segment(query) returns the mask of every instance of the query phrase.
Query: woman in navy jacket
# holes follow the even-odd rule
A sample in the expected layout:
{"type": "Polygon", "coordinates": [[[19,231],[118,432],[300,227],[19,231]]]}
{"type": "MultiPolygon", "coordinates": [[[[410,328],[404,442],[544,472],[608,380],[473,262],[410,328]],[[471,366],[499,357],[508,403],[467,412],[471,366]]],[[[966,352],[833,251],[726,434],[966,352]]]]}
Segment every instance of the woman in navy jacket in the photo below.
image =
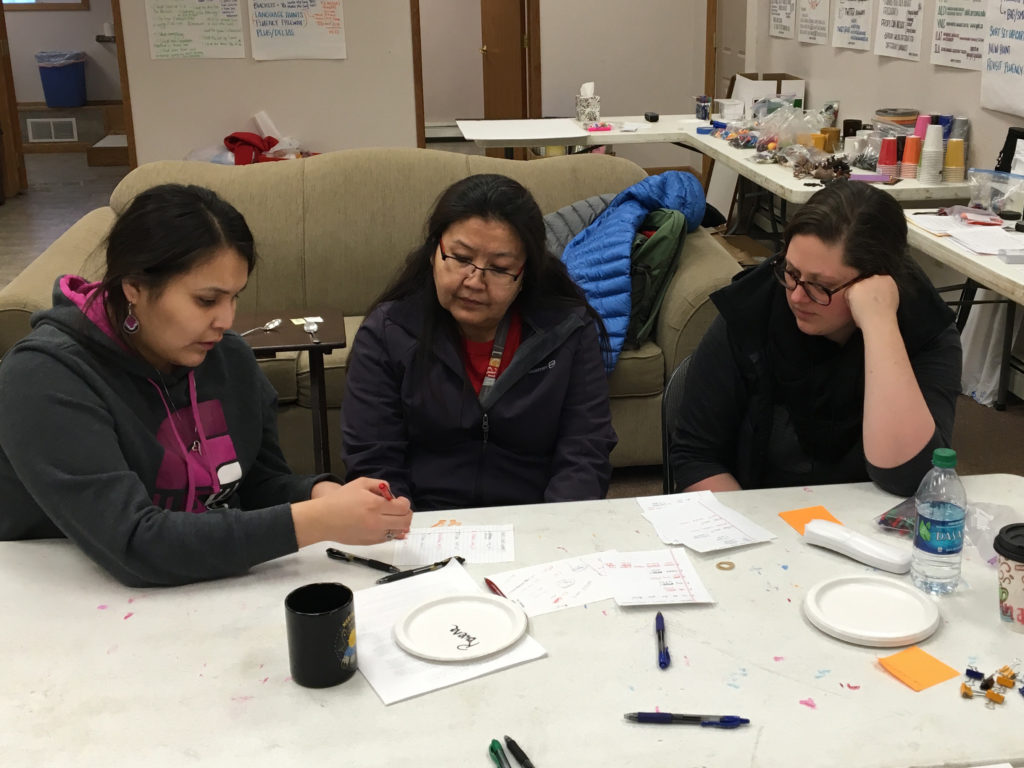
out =
{"type": "Polygon", "coordinates": [[[426,241],[409,256],[402,272],[378,300],[356,335],[348,366],[346,394],[342,406],[343,455],[349,478],[370,476],[387,480],[395,494],[409,497],[417,510],[516,504],[602,498],[606,493],[611,470],[609,455],[617,440],[612,427],[602,352],[603,325],[559,260],[546,252],[543,219],[539,208],[527,189],[505,176],[486,174],[464,178],[443,193],[429,219],[426,241]]]}

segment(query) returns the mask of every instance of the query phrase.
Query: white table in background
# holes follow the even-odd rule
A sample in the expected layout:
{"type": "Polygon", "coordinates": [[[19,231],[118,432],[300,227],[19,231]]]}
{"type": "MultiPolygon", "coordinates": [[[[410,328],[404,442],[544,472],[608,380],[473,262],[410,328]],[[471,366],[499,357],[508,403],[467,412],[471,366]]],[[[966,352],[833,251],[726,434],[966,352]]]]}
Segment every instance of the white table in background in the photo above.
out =
{"type": "MultiPolygon", "coordinates": [[[[975,300],[976,291],[980,287],[990,289],[1009,300],[1004,327],[1003,344],[998,391],[994,407],[1003,410],[1008,392],[1016,305],[1024,303],[1024,264],[1008,264],[995,255],[979,254],[956,242],[952,237],[935,235],[913,224],[915,209],[908,209],[908,244],[964,275],[966,282],[961,292],[957,314],[957,326],[962,332],[975,300]]],[[[1019,236],[1024,243],[1024,235],[1019,236]]]]}
{"type": "MultiPolygon", "coordinates": [[[[791,203],[805,203],[819,187],[806,187],[814,179],[796,179],[790,166],[754,163],[751,159],[754,153],[753,149],[736,149],[723,139],[697,133],[697,127],[708,123],[686,115],[661,115],[658,122],[649,123],[641,116],[615,116],[601,119],[614,125],[613,130],[588,132],[573,118],[557,118],[516,120],[458,120],[457,124],[465,138],[484,148],[509,147],[524,147],[555,144],[590,146],[647,143],[674,143],[696,151],[724,164],[755,184],[791,203]],[[637,131],[622,131],[621,126],[627,123],[637,126],[637,131]]],[[[970,189],[967,183],[944,183],[926,184],[916,180],[904,180],[894,185],[876,185],[900,201],[961,201],[970,198],[970,189]]]]}
{"type": "MultiPolygon", "coordinates": [[[[821,186],[813,178],[794,178],[791,166],[756,163],[752,160],[754,150],[734,148],[724,139],[696,133],[699,126],[708,124],[689,115],[662,115],[656,123],[647,122],[642,115],[601,118],[614,126],[612,130],[588,132],[573,118],[506,120],[459,120],[457,124],[464,137],[483,148],[505,147],[510,158],[511,148],[558,144],[590,147],[604,145],[651,143],[671,143],[698,152],[735,171],[739,177],[735,207],[729,229],[729,233],[746,233],[761,203],[767,203],[773,238],[778,243],[785,223],[787,203],[804,204],[821,186]],[[777,216],[772,195],[782,199],[781,211],[777,216]],[[621,130],[625,123],[636,127],[634,131],[621,130]]],[[[918,201],[963,202],[971,196],[968,183],[923,183],[917,180],[902,180],[896,184],[875,184],[902,203],[918,201]]],[[[854,178],[866,172],[855,169],[854,178]]]]}
{"type": "MultiPolygon", "coordinates": [[[[530,633],[548,650],[545,658],[386,707],[361,675],[334,689],[305,690],[289,680],[283,597],[297,585],[322,580],[342,581],[357,589],[372,585],[379,572],[327,559],[322,545],[256,568],[244,577],[171,589],[129,589],[118,584],[64,540],[0,543],[0,594],[5,616],[0,642],[0,751],[5,766],[318,766],[487,766],[489,741],[509,733],[539,766],[639,766],[884,767],[1024,761],[1024,700],[1016,691],[996,710],[958,696],[958,679],[916,693],[879,668],[876,658],[894,651],[849,645],[817,631],[801,616],[801,601],[810,587],[829,577],[873,572],[864,565],[807,544],[777,516],[780,511],[821,504],[852,528],[871,533],[874,518],[897,500],[865,484],[722,493],[718,498],[778,534],[774,542],[690,557],[717,604],[664,606],[672,665],[664,672],[657,667],[652,607],[622,609],[609,600],[530,619],[530,633]],[[750,717],[751,725],[733,731],[684,726],[644,726],[623,721],[624,712],[653,709],[750,717]],[[733,570],[715,567],[727,559],[733,570]]],[[[475,578],[515,567],[610,549],[635,551],[662,548],[633,499],[417,514],[420,527],[444,518],[469,523],[515,523],[517,563],[468,566],[475,578]]],[[[1024,638],[999,622],[995,571],[968,550],[961,590],[939,601],[944,622],[921,647],[960,671],[971,664],[989,672],[1022,655],[1024,638]]],[[[1009,474],[964,478],[970,500],[1011,506],[1024,519],[1024,478],[1009,474]]],[[[372,549],[387,560],[390,544],[372,549]]]]}

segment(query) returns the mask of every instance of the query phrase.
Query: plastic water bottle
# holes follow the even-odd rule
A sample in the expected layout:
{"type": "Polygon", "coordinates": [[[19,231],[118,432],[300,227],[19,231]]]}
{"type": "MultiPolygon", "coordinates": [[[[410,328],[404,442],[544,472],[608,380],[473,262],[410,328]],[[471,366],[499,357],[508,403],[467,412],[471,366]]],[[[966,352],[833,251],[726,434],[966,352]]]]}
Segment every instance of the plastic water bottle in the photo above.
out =
{"type": "Polygon", "coordinates": [[[935,594],[948,594],[956,589],[960,578],[965,517],[967,502],[964,487],[956,472],[956,451],[946,448],[940,448],[933,451],[933,467],[924,477],[915,495],[917,516],[914,537],[911,568],[912,582],[921,590],[935,594]]]}

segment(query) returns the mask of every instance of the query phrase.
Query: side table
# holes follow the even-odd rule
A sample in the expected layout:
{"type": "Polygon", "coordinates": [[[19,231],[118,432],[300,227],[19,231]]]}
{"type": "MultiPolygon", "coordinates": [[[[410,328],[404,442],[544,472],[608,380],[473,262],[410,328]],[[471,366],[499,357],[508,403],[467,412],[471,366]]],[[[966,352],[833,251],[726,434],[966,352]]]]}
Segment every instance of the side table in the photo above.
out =
{"type": "Polygon", "coordinates": [[[330,451],[328,435],[324,364],[324,354],[334,349],[345,347],[347,343],[343,315],[340,311],[280,310],[263,312],[258,315],[250,313],[237,313],[233,327],[240,333],[262,326],[271,319],[280,318],[282,323],[270,332],[258,330],[243,337],[249,344],[257,358],[273,357],[279,351],[306,351],[309,360],[314,460],[316,473],[330,472],[330,451]],[[321,317],[315,336],[320,341],[313,341],[312,335],[304,331],[302,324],[294,324],[292,320],[305,317],[321,317]]]}

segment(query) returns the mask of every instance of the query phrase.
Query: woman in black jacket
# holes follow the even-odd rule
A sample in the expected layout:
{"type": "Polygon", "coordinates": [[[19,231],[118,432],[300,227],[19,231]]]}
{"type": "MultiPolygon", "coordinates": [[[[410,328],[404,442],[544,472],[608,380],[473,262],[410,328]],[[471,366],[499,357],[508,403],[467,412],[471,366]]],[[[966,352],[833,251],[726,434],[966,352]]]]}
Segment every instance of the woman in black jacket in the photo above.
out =
{"type": "Polygon", "coordinates": [[[485,174],[462,179],[443,193],[430,217],[425,242],[410,254],[403,270],[375,304],[355,338],[349,362],[342,411],[343,455],[349,478],[370,476],[387,479],[394,494],[408,496],[417,510],[516,504],[600,498],[606,494],[611,469],[609,455],[615,443],[602,356],[603,325],[559,260],[546,251],[543,218],[531,194],[517,182],[501,175],[485,174]]]}
{"type": "Polygon", "coordinates": [[[695,352],[687,372],[684,401],[673,422],[670,458],[679,490],[726,490],[872,480],[888,491],[910,496],[929,467],[932,449],[950,445],[961,372],[961,347],[951,311],[907,253],[907,225],[901,208],[889,194],[862,182],[838,182],[816,193],[788,222],[783,252],[711,296],[720,313],[695,352]]]}

